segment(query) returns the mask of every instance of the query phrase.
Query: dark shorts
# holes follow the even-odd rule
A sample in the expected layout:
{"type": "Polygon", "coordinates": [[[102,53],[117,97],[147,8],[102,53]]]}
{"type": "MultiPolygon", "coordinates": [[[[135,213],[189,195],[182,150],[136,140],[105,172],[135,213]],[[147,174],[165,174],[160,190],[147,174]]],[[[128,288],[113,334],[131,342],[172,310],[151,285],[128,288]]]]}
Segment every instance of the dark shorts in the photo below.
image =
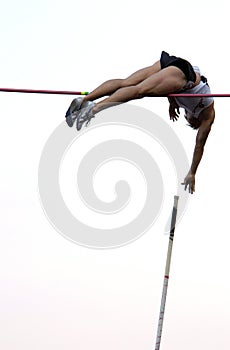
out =
{"type": "Polygon", "coordinates": [[[174,56],[170,56],[167,52],[163,51],[162,51],[160,60],[161,68],[162,69],[163,69],[170,66],[174,66],[178,67],[185,75],[188,82],[189,81],[195,82],[196,80],[196,75],[192,66],[188,61],[179,57],[174,56]]]}

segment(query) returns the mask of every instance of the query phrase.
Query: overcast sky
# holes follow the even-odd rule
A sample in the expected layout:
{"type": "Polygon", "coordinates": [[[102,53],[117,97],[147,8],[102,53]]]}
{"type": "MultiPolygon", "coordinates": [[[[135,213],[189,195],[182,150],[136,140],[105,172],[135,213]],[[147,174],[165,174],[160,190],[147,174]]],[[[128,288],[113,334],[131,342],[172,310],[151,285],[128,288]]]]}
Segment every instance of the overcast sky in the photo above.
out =
{"type": "MultiPolygon", "coordinates": [[[[1,239],[0,250],[1,280],[0,347],[5,350],[53,350],[74,349],[85,350],[98,349],[103,350],[154,349],[168,242],[168,237],[164,232],[176,189],[171,161],[163,149],[149,147],[147,138],[130,128],[126,130],[114,126],[89,129],[66,155],[60,182],[70,209],[79,198],[72,186],[79,156],[106,138],[123,138],[146,147],[157,163],[161,163],[162,178],[166,189],[162,211],[157,220],[145,234],[133,242],[119,248],[103,250],[91,249],[75,244],[58,233],[43,211],[38,192],[38,172],[40,159],[47,140],[61,124],[72,97],[68,96],[0,93],[1,126],[0,131],[1,158],[0,185],[1,239]]],[[[187,59],[194,65],[198,65],[210,84],[213,93],[230,93],[230,86],[227,67],[230,57],[228,45],[229,23],[228,1],[209,2],[196,0],[190,3],[178,0],[165,2],[120,0],[113,2],[101,0],[76,1],[42,0],[2,0],[0,13],[1,63],[1,87],[90,91],[107,79],[126,77],[140,68],[150,65],[159,59],[162,50],[187,59]]],[[[230,102],[228,98],[215,99],[216,119],[206,145],[204,155],[196,176],[196,191],[189,201],[186,210],[176,229],[161,349],[228,350],[230,345],[229,324],[230,320],[229,245],[229,128],[230,102]]],[[[114,190],[113,177],[115,182],[124,177],[134,192],[126,212],[128,220],[139,211],[143,200],[143,191],[138,192],[140,179],[131,163],[120,161],[108,165],[97,177],[95,192],[104,200],[110,201],[114,190]]],[[[187,126],[182,112],[177,124],[169,121],[167,99],[144,98],[131,104],[149,110],[164,120],[181,141],[190,163],[197,133],[187,126]]],[[[111,222],[105,214],[100,224],[122,226],[125,217],[111,217],[111,222]]],[[[88,224],[96,221],[95,214],[86,213],[84,218],[88,224]]]]}

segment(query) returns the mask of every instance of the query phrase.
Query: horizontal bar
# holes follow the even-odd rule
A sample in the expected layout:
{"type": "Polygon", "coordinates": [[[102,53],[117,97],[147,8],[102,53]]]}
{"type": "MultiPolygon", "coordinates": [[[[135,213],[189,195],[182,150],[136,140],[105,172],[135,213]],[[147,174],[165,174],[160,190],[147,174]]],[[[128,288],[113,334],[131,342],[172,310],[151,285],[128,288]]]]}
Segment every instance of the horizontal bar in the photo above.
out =
{"type": "MultiPolygon", "coordinates": [[[[6,88],[0,88],[0,92],[4,92],[23,93],[28,93],[45,94],[49,94],[68,95],[88,95],[89,93],[90,92],[80,91],[70,91],[50,90],[46,90],[30,89],[26,89],[6,88]]],[[[196,94],[180,93],[173,93],[175,94],[161,95],[153,96],[155,97],[204,97],[230,97],[230,94],[196,94]]]]}
{"type": "Polygon", "coordinates": [[[28,93],[45,94],[51,94],[68,95],[86,95],[89,93],[87,92],[66,91],[50,90],[43,90],[25,89],[7,88],[0,88],[0,92],[5,92],[22,93],[28,93]]]}
{"type": "Polygon", "coordinates": [[[180,94],[172,94],[166,95],[169,97],[230,97],[230,94],[190,94],[182,93],[180,94]]]}

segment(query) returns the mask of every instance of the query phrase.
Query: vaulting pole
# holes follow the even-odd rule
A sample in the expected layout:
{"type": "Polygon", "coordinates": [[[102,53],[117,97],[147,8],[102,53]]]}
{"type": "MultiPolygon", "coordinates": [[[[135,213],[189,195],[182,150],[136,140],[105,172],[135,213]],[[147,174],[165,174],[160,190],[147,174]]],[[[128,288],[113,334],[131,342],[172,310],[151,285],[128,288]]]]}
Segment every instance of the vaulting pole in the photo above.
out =
{"type": "Polygon", "coordinates": [[[173,244],[174,234],[176,222],[177,211],[179,196],[174,196],[174,204],[172,213],[171,224],[169,239],[167,257],[165,271],[164,281],[163,286],[162,297],[161,302],[159,319],[158,323],[157,336],[156,341],[155,350],[159,350],[160,348],[162,331],[163,327],[163,323],[165,310],[166,300],[168,285],[169,276],[171,259],[173,244]]]}

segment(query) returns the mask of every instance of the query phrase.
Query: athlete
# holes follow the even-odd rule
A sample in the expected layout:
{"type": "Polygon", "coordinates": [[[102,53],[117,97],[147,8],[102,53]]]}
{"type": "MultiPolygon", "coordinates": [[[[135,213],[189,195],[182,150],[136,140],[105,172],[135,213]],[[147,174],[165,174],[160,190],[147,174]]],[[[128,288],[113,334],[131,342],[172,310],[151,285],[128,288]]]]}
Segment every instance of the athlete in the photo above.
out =
{"type": "MultiPolygon", "coordinates": [[[[175,93],[198,94],[210,94],[210,89],[206,78],[202,76],[198,67],[192,65],[186,60],[182,58],[170,55],[166,52],[162,51],[160,59],[152,65],[137,71],[125,79],[113,79],[105,82],[90,93],[84,97],[79,97],[73,100],[69,108],[66,113],[66,122],[71,128],[76,120],[77,131],[81,129],[84,123],[88,125],[91,119],[99,112],[104,109],[136,99],[140,99],[145,97],[164,96],[175,93]],[[109,96],[97,103],[93,101],[106,96],[109,96]]],[[[192,128],[198,130],[194,152],[191,166],[187,175],[182,183],[191,195],[195,190],[195,176],[197,169],[202,157],[205,144],[215,118],[214,102],[212,97],[169,97],[169,116],[172,121],[177,121],[180,113],[179,108],[185,109],[185,117],[189,124],[192,128]]]]}

